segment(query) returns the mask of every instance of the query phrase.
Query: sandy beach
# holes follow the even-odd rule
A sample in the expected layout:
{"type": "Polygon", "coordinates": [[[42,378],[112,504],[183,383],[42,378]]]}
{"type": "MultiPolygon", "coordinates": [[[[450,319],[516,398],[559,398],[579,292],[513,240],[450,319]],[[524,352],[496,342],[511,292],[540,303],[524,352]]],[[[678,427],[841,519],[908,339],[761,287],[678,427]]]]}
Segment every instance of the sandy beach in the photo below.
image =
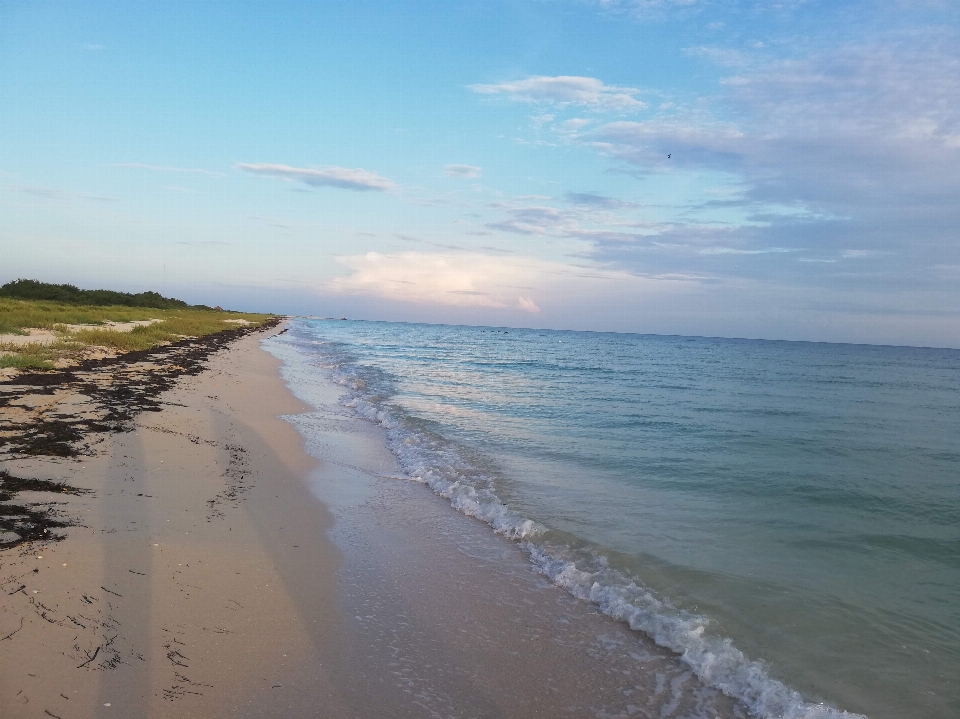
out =
{"type": "Polygon", "coordinates": [[[63,527],[49,529],[63,541],[35,540],[0,551],[0,715],[6,717],[324,717],[745,716],[738,704],[702,684],[676,657],[536,575],[519,546],[463,516],[421,484],[403,480],[379,430],[340,405],[335,384],[320,406],[308,407],[292,396],[278,375],[279,362],[258,345],[273,330],[246,334],[211,356],[202,371],[185,374],[159,394],[154,410],[128,417],[125,431],[86,433],[84,454],[74,457],[6,455],[0,466],[11,477],[65,482],[75,493],[21,492],[14,501],[52,508],[63,527]],[[317,440],[308,448],[287,415],[311,422],[317,440]]]}

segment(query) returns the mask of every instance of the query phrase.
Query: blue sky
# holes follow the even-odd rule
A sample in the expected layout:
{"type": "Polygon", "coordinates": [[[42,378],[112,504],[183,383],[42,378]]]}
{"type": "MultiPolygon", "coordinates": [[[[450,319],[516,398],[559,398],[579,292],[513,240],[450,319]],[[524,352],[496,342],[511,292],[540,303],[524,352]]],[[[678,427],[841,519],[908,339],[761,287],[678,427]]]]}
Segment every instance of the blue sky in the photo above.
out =
{"type": "Polygon", "coordinates": [[[378,319],[750,337],[960,346],[960,9],[956,3],[666,0],[515,2],[279,2],[5,3],[0,6],[0,282],[19,277],[137,291],[150,288],[186,299],[241,308],[378,319]]]}

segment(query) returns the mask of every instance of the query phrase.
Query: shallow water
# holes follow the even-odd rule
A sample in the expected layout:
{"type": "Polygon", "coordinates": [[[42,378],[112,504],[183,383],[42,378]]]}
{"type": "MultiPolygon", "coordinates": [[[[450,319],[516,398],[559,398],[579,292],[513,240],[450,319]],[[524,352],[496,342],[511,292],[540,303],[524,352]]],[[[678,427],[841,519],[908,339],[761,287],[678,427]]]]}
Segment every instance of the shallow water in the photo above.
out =
{"type": "Polygon", "coordinates": [[[426,483],[460,509],[523,543],[536,567],[550,579],[676,651],[703,679],[744,701],[759,716],[839,716],[845,710],[873,717],[953,717],[960,711],[960,485],[960,352],[948,350],[358,322],[295,320],[290,332],[267,344],[298,372],[324,372],[344,386],[344,402],[361,415],[384,426],[405,475],[426,483]]]}

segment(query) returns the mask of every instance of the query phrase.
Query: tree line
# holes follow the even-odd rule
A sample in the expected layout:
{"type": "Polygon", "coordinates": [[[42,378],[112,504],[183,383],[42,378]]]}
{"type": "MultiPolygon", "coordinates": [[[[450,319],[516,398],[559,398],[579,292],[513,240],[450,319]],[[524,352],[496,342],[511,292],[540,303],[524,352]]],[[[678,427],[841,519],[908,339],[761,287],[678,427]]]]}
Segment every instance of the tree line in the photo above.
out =
{"type": "Polygon", "coordinates": [[[26,300],[44,300],[76,305],[143,307],[147,308],[172,309],[192,307],[198,309],[211,309],[203,305],[191,305],[179,299],[165,297],[156,292],[148,291],[134,294],[101,289],[91,290],[82,289],[70,284],[53,284],[27,279],[18,279],[0,286],[0,297],[5,297],[26,300]]]}

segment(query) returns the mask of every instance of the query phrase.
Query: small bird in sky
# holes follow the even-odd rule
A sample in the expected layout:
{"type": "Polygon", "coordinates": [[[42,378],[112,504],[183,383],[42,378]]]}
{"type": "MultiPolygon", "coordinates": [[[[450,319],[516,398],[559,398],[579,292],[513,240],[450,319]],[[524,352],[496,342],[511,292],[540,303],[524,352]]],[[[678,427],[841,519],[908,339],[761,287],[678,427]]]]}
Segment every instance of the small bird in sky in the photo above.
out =
{"type": "Polygon", "coordinates": [[[673,153],[669,154],[668,155],[668,159],[670,159],[672,154],[673,153]]]}

